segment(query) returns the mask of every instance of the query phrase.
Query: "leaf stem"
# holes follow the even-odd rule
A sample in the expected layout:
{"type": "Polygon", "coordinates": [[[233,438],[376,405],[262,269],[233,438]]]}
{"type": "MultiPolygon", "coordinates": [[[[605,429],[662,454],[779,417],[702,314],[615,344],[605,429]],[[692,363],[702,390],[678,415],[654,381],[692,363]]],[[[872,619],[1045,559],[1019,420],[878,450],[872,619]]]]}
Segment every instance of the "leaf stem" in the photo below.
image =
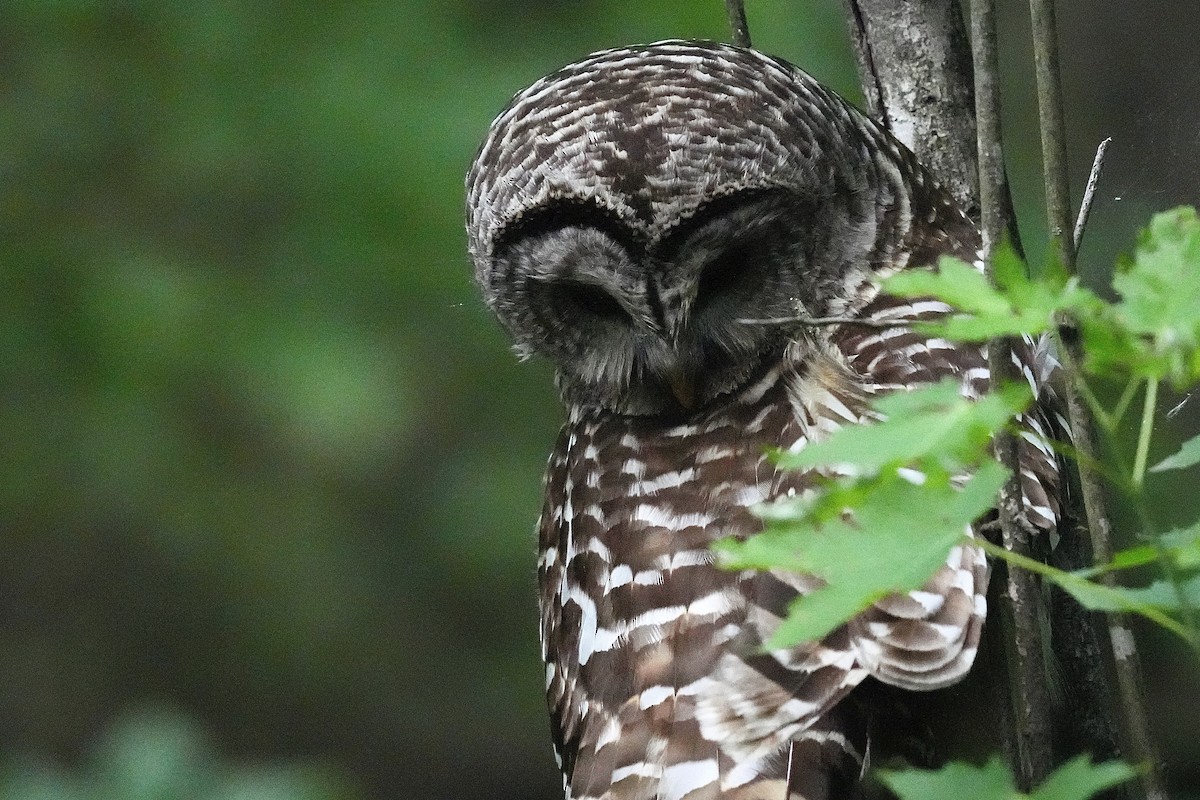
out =
{"type": "Polygon", "coordinates": [[[1159,382],[1157,378],[1151,378],[1146,380],[1146,388],[1143,406],[1143,410],[1131,480],[1134,487],[1140,491],[1143,486],[1150,441],[1152,433],[1154,416],[1156,408],[1159,382]]]}
{"type": "Polygon", "coordinates": [[[1107,606],[1139,614],[1174,633],[1195,650],[1200,648],[1196,632],[1156,607],[1128,599],[1117,587],[1091,581],[1080,575],[1059,569],[992,543],[982,538],[963,537],[966,541],[984,550],[991,555],[1023,569],[1041,575],[1078,598],[1074,589],[1082,589],[1086,583],[1086,595],[1102,598],[1107,606]]]}
{"type": "Polygon", "coordinates": [[[1121,395],[1111,414],[1106,414],[1101,417],[1101,423],[1109,433],[1113,432],[1131,403],[1135,395],[1140,382],[1136,377],[1131,377],[1121,395]]]}

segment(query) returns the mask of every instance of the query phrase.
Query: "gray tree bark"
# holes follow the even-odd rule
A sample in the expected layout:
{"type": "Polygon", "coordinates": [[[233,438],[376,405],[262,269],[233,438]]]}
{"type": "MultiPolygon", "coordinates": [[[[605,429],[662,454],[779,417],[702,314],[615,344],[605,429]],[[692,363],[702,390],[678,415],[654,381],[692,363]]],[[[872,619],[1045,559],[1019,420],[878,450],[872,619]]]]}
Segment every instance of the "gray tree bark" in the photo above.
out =
{"type": "Polygon", "coordinates": [[[957,0],[844,0],[868,113],[908,146],[949,191],[973,220],[979,221],[980,207],[974,99],[970,53],[965,26],[957,0]]]}

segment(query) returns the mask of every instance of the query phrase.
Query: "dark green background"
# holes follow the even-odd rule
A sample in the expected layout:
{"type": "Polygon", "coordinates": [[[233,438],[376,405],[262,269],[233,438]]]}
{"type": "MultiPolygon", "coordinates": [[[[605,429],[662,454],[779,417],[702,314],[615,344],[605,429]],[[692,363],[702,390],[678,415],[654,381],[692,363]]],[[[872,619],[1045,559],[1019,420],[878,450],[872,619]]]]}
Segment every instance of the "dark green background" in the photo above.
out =
{"type": "MultiPolygon", "coordinates": [[[[225,2],[36,2],[0,4],[0,748],[8,764],[93,775],[109,732],[137,708],[179,712],[150,730],[197,725],[227,768],[278,762],[318,765],[343,778],[312,797],[538,799],[560,796],[549,744],[535,634],[533,529],[542,465],[562,415],[545,364],[517,365],[472,287],[462,228],[462,177],[489,122],[515,90],[594,48],[677,36],[725,38],[719,0],[255,3],[225,2]]],[[[1150,211],[1197,200],[1197,20],[1168,0],[1121,12],[1098,0],[1061,9],[1074,174],[1083,176],[1098,138],[1116,136],[1084,258],[1091,267],[1110,261],[1150,211]]],[[[758,47],[790,59],[854,99],[858,88],[838,2],[750,1],[750,22],[758,47]]],[[[1042,248],[1037,144],[1022,3],[1005,3],[1005,67],[1013,177],[1032,251],[1042,248]]],[[[1195,665],[1154,635],[1153,712],[1181,785],[1200,782],[1195,665]]],[[[1169,423],[1169,436],[1197,428],[1194,409],[1169,423]]],[[[1195,499],[1183,483],[1164,502],[1195,499]]],[[[261,789],[244,797],[300,797],[261,789]]],[[[34,796],[11,783],[5,797],[34,796]]]]}

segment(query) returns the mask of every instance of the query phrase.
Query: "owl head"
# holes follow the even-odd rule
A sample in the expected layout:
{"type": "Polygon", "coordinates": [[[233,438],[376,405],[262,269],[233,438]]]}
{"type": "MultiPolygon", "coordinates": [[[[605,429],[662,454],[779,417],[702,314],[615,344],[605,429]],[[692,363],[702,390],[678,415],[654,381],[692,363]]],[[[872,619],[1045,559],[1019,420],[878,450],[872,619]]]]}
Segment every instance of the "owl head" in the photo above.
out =
{"type": "Polygon", "coordinates": [[[485,301],[508,331],[520,356],[541,355],[553,361],[564,398],[571,405],[633,415],[687,415],[746,385],[779,359],[786,346],[805,334],[799,324],[760,324],[746,321],[851,313],[878,268],[892,264],[908,225],[908,185],[919,170],[906,150],[850,106],[795,67],[751,50],[704,42],[671,41],[599,52],[544,78],[517,95],[493,123],[467,177],[467,224],[470,252],[485,301]]]}

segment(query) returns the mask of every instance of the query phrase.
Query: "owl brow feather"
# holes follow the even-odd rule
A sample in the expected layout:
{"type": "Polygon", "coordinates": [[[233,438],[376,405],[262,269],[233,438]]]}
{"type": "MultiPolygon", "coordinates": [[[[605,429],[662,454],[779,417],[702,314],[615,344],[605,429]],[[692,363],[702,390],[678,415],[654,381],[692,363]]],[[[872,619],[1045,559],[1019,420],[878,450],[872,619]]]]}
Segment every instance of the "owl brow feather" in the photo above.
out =
{"type": "Polygon", "coordinates": [[[645,245],[613,211],[590,199],[552,198],[556,201],[550,206],[525,213],[507,223],[495,236],[492,247],[495,254],[499,254],[513,242],[523,237],[548,233],[568,227],[587,227],[596,229],[607,235],[631,254],[639,254],[645,250],[645,245]]]}

